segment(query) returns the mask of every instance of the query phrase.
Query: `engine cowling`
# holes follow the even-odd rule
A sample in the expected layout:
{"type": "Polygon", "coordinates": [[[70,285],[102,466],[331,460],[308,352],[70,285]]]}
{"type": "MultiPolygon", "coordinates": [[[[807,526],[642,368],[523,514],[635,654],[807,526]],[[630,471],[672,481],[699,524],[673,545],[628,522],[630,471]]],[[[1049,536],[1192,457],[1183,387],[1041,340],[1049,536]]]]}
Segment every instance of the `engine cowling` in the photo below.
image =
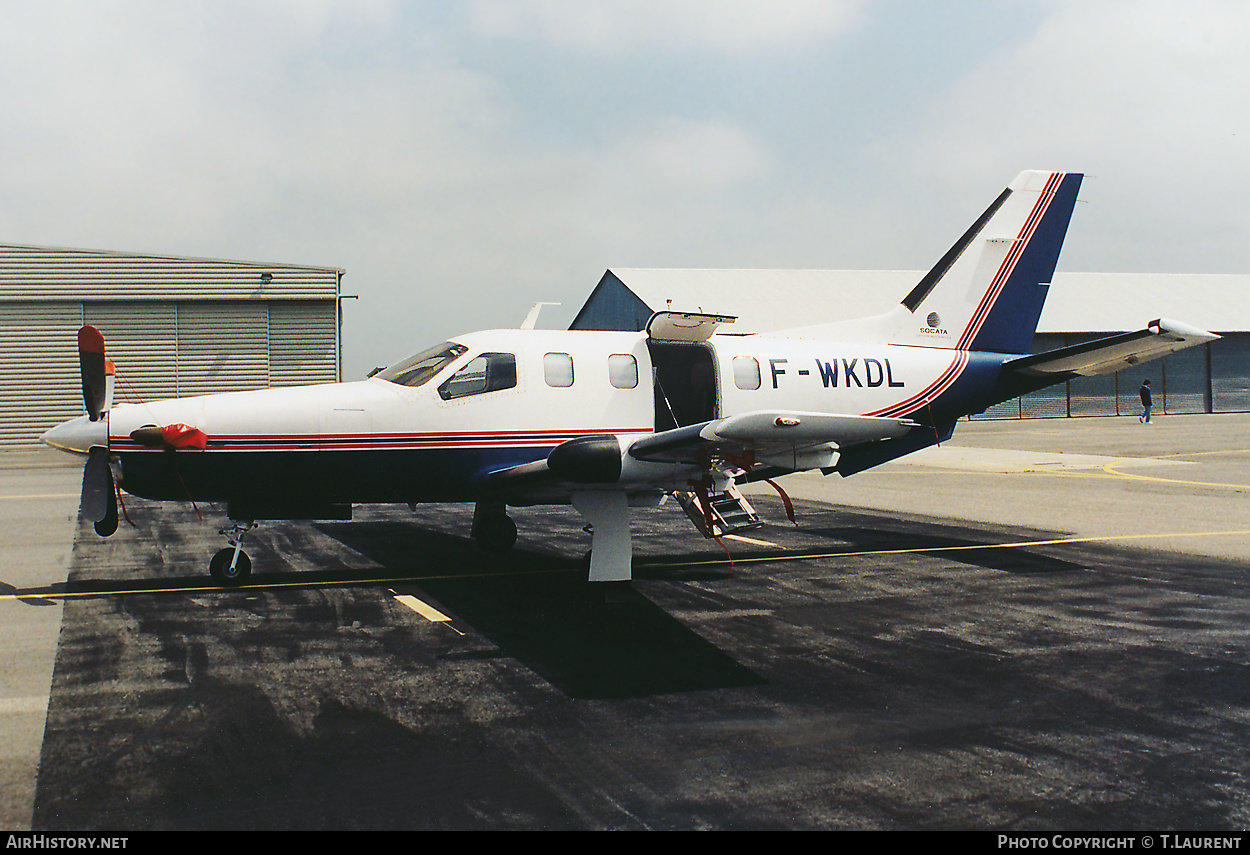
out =
{"type": "Polygon", "coordinates": [[[577,483],[598,484],[616,483],[620,478],[622,471],[622,450],[616,436],[586,436],[567,441],[558,446],[549,453],[547,463],[549,470],[560,479],[577,483]]]}

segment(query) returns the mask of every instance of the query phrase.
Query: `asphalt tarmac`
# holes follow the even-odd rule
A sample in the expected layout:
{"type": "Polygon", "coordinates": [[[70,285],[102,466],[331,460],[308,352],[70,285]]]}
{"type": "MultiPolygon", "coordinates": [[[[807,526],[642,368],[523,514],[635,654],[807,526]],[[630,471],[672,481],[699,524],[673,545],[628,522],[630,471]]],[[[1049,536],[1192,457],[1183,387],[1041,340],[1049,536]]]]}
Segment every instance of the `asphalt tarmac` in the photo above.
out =
{"type": "MultiPolygon", "coordinates": [[[[129,500],[130,525],[106,541],[76,522],[67,570],[49,546],[46,579],[10,579],[0,613],[9,640],[16,620],[61,612],[47,703],[36,781],[29,781],[31,828],[52,830],[141,829],[1243,829],[1250,824],[1250,585],[1250,416],[1168,417],[1147,428],[1128,418],[963,424],[948,447],[847,479],[795,476],[780,482],[795,499],[796,526],[767,486],[750,493],[768,524],[720,544],[701,538],[673,504],[635,515],[635,583],[605,599],[588,591],[580,561],[590,540],[569,508],[515,509],[521,540],[507,557],[488,556],[467,539],[471,506],[358,507],[353,523],[264,523],[248,546],[255,571],[249,588],[223,592],[207,580],[207,560],[223,543],[220,511],[129,500]]],[[[63,496],[76,470],[46,469],[47,487],[21,482],[12,468],[0,471],[5,496],[63,496]]],[[[33,708],[31,689],[6,688],[0,707],[33,708]]],[[[6,793],[29,772],[17,761],[5,767],[6,793]]]]}

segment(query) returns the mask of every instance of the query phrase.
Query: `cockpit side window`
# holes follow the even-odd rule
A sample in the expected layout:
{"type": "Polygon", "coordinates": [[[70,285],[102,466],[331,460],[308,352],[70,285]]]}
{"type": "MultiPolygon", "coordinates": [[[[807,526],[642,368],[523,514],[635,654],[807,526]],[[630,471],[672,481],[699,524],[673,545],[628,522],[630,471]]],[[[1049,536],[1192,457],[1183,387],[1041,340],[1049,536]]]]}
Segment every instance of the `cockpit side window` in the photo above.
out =
{"type": "Polygon", "coordinates": [[[516,357],[509,353],[484,353],[474,358],[437,388],[442,400],[447,400],[515,387],[517,382],[516,357]]]}
{"type": "Polygon", "coordinates": [[[451,342],[444,342],[410,357],[378,373],[374,376],[401,385],[412,387],[419,387],[435,376],[444,368],[467,351],[467,347],[451,342]]]}

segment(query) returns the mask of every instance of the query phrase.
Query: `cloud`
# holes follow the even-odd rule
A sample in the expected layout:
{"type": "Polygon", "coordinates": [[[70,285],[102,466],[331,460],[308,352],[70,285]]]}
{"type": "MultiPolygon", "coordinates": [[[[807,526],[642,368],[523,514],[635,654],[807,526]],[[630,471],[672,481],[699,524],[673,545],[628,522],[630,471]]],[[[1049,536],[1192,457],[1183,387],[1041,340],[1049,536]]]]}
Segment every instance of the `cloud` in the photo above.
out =
{"type": "MultiPolygon", "coordinates": [[[[1243,204],[1250,187],[1250,91],[1243,82],[1250,78],[1250,8],[1243,3],[1206,0],[1181,4],[1156,0],[1129,3],[1062,0],[1053,4],[1039,27],[1023,41],[990,56],[979,67],[950,84],[907,138],[897,137],[882,146],[882,152],[948,187],[982,187],[986,176],[1000,176],[1004,183],[1021,168],[1056,168],[1091,173],[1082,197],[1098,201],[1097,211],[1079,211],[1066,261],[1103,269],[1226,270],[1231,258],[1227,246],[1250,226],[1243,204]]],[[[1250,268],[1250,251],[1240,250],[1231,263],[1250,268]]]]}
{"type": "Polygon", "coordinates": [[[347,18],[340,3],[271,2],[251,4],[80,4],[69,15],[31,14],[8,6],[0,20],[0,109],[6,124],[0,135],[0,224],[33,240],[125,241],[124,248],[164,250],[195,235],[195,243],[224,244],[236,239],[240,223],[294,203],[336,197],[339,204],[371,197],[394,198],[423,186],[465,179],[475,139],[492,139],[503,111],[490,78],[412,49],[401,64],[371,54],[367,49],[388,29],[393,9],[386,3],[355,5],[347,18]]]}
{"type": "Polygon", "coordinates": [[[674,117],[661,121],[652,133],[626,141],[607,154],[606,162],[614,164],[633,180],[644,180],[674,193],[714,191],[733,187],[765,176],[770,166],[768,154],[761,142],[742,129],[723,121],[706,121],[686,120],[674,117]]]}
{"type": "Polygon", "coordinates": [[[691,50],[727,53],[781,50],[813,46],[844,34],[858,22],[862,0],[773,0],[767,3],[745,0],[610,0],[601,3],[576,0],[477,0],[470,6],[471,22],[478,32],[488,37],[543,42],[574,49],[620,53],[642,49],[691,50]]]}
{"type": "Polygon", "coordinates": [[[1065,269],[1233,269],[1250,254],[1245,234],[1250,132],[1237,124],[1250,114],[1246,14],[1231,3],[1049,3],[997,19],[998,33],[1022,17],[1015,39],[985,53],[979,15],[919,7],[839,3],[477,2],[466,5],[269,0],[168,3],[132,1],[0,5],[0,240],[318,264],[347,267],[346,289],[363,297],[345,306],[348,375],[466,328],[517,324],[533,300],[563,300],[570,316],[606,266],[853,266],[917,268],[931,263],[1020,168],[1057,166],[1098,173],[1086,196],[1099,202],[1098,218],[1082,209],[1065,253],[1065,269]],[[902,27],[885,17],[901,9],[930,10],[902,27]],[[965,40],[929,38],[936,22],[965,40]]]}

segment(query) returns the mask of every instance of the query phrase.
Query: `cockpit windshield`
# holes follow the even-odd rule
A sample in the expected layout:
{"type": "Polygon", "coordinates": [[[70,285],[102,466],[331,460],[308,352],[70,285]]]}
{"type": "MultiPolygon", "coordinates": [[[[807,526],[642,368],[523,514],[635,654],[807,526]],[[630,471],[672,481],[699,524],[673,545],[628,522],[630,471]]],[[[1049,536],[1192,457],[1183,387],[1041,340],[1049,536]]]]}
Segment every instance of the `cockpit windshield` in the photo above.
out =
{"type": "Polygon", "coordinates": [[[451,342],[444,342],[408,358],[380,372],[374,376],[401,385],[412,387],[421,386],[437,374],[450,363],[467,351],[465,346],[451,342]]]}

